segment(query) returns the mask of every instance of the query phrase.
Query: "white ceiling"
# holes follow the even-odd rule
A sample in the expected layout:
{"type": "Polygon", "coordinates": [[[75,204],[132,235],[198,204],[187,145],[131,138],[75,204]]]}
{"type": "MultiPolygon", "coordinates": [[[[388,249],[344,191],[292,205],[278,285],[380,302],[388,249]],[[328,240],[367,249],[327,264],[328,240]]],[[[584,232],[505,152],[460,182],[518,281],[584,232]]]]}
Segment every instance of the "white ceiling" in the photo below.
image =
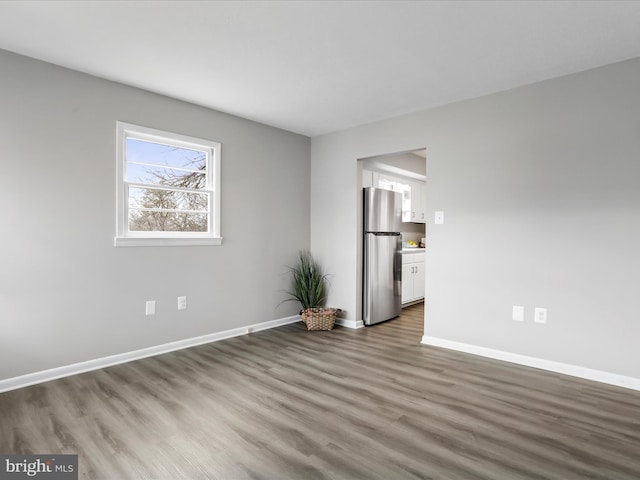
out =
{"type": "Polygon", "coordinates": [[[0,48],[311,136],[338,130],[640,56],[640,1],[410,1],[257,1],[0,1],[0,48]]]}

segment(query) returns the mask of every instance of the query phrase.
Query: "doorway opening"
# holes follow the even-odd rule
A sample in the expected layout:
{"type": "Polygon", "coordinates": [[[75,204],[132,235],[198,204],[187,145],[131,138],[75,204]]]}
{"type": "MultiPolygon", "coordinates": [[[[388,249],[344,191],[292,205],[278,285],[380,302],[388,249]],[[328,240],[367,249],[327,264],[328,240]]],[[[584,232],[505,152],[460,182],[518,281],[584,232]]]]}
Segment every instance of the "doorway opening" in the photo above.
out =
{"type": "MultiPolygon", "coordinates": [[[[401,228],[402,244],[401,263],[402,277],[401,288],[403,308],[425,301],[425,250],[428,240],[426,228],[427,182],[426,148],[412,150],[363,158],[358,160],[358,193],[369,187],[394,191],[402,194],[402,219],[401,228]]],[[[364,257],[363,194],[359,193],[358,198],[358,283],[358,318],[363,320],[364,274],[364,257]]]]}

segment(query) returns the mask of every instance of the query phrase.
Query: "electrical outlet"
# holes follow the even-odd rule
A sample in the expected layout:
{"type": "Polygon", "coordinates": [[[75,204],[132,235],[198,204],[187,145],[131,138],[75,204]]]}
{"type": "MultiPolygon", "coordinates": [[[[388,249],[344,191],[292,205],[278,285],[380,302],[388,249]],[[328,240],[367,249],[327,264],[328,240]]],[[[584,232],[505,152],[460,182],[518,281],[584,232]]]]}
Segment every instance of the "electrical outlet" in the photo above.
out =
{"type": "Polygon", "coordinates": [[[547,322],[547,310],[546,308],[542,308],[536,307],[534,311],[534,321],[535,323],[546,324],[547,322]]]}
{"type": "Polygon", "coordinates": [[[513,306],[512,315],[513,320],[523,322],[524,320],[524,307],[522,306],[513,306]]]}
{"type": "Polygon", "coordinates": [[[185,310],[187,307],[187,297],[185,296],[179,296],[177,300],[177,306],[178,310],[185,310]]]}
{"type": "Polygon", "coordinates": [[[156,306],[156,302],[153,300],[151,301],[146,301],[145,314],[145,315],[149,316],[150,315],[155,315],[156,306]]]}

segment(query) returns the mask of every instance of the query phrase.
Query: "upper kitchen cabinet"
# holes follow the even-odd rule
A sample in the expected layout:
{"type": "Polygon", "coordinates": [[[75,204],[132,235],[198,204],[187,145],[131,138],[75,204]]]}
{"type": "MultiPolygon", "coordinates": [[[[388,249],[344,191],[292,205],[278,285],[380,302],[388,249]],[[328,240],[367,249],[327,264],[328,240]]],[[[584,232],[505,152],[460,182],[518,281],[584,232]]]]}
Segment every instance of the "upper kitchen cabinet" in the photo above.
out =
{"type": "Polygon", "coordinates": [[[426,182],[415,181],[411,183],[411,190],[410,194],[411,198],[410,205],[410,220],[404,220],[416,223],[426,223],[426,214],[425,210],[426,196],[426,182]]]}

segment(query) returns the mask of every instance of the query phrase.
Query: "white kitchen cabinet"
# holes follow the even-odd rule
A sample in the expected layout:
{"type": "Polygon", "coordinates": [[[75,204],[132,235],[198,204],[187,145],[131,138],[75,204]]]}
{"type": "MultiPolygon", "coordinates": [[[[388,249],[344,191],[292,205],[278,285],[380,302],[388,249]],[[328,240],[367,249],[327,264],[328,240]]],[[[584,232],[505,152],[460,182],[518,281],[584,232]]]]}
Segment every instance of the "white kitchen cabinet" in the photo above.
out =
{"type": "Polygon", "coordinates": [[[414,291],[415,299],[424,299],[425,293],[425,262],[424,261],[415,263],[414,281],[414,291]]]}
{"type": "Polygon", "coordinates": [[[402,264],[402,304],[404,304],[418,300],[423,299],[425,291],[425,270],[424,253],[403,253],[402,264]]]}
{"type": "MultiPolygon", "coordinates": [[[[414,263],[403,263],[402,268],[402,283],[401,300],[403,304],[408,302],[413,299],[413,279],[414,263]]],[[[407,255],[404,253],[403,257],[407,255]]]]}
{"type": "Polygon", "coordinates": [[[426,182],[415,181],[410,183],[410,209],[406,221],[403,215],[403,222],[426,223],[426,214],[425,210],[426,194],[426,182]]]}
{"type": "Polygon", "coordinates": [[[426,214],[427,192],[426,193],[427,187],[425,182],[420,182],[420,205],[417,211],[419,214],[419,223],[426,223],[426,214]]]}

